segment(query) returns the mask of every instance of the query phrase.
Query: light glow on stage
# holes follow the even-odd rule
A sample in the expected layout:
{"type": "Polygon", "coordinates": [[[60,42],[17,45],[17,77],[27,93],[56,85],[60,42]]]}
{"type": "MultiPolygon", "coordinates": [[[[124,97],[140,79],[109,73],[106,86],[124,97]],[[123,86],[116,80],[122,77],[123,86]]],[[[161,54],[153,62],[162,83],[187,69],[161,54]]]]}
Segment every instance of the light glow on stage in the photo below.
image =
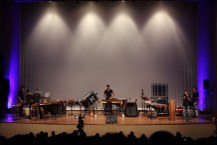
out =
{"type": "MultiPolygon", "coordinates": [[[[104,33],[105,29],[105,25],[98,15],[95,12],[91,11],[86,13],[79,23],[74,34],[76,36],[75,39],[75,46],[74,46],[77,51],[84,51],[85,47],[86,49],[90,49],[91,44],[92,45],[96,45],[100,39],[101,37],[104,33]]],[[[93,47],[92,49],[94,49],[93,47]]]]}
{"type": "MultiPolygon", "coordinates": [[[[159,7],[150,17],[147,22],[145,22],[143,27],[142,34],[146,47],[150,51],[146,51],[150,54],[147,55],[153,56],[151,61],[149,63],[149,69],[153,71],[152,74],[155,73],[162,78],[168,78],[168,69],[172,72],[170,77],[173,77],[176,82],[174,82],[174,85],[170,85],[170,89],[176,90],[174,96],[169,96],[172,98],[179,98],[183,94],[183,90],[187,88],[191,89],[192,85],[188,83],[182,84],[183,80],[187,78],[195,80],[193,74],[193,70],[195,68],[191,66],[196,62],[193,54],[194,52],[194,48],[188,49],[188,53],[184,52],[187,50],[184,48],[191,48],[192,43],[188,40],[184,31],[170,14],[171,12],[165,8],[159,7]],[[192,62],[192,65],[187,64],[188,61],[192,62]],[[189,72],[192,73],[190,76],[189,72]],[[158,62],[158,65],[155,63],[158,62]],[[186,76],[184,79],[184,75],[186,76]]],[[[179,102],[180,100],[175,99],[179,102]]]]}
{"type": "Polygon", "coordinates": [[[211,91],[207,88],[206,90],[204,87],[204,80],[209,80],[209,74],[210,74],[209,70],[210,60],[209,56],[210,54],[209,47],[212,47],[208,45],[210,45],[209,34],[209,20],[208,22],[209,16],[207,13],[209,13],[209,9],[201,4],[198,10],[199,15],[200,13],[199,21],[202,22],[198,24],[198,47],[197,54],[198,58],[197,63],[197,75],[198,83],[199,101],[199,109],[202,111],[208,111],[205,109],[207,109],[211,106],[208,106],[207,101],[209,99],[205,98],[209,96],[209,91],[211,91]]]}
{"type": "Polygon", "coordinates": [[[10,108],[17,102],[17,92],[19,88],[20,78],[20,7],[18,6],[14,6],[13,12],[14,12],[13,18],[14,20],[13,22],[17,25],[13,25],[13,27],[12,42],[10,47],[11,51],[9,63],[9,75],[4,77],[9,79],[9,94],[8,98],[7,107],[10,108]]]}
{"type": "MultiPolygon", "coordinates": [[[[44,15],[39,15],[35,24],[27,32],[23,34],[29,40],[24,40],[23,49],[24,54],[30,55],[33,57],[26,57],[30,60],[23,62],[28,70],[22,69],[22,73],[30,73],[23,78],[25,86],[33,89],[38,88],[43,92],[50,91],[53,99],[62,100],[59,97],[63,96],[68,98],[79,99],[85,94],[92,90],[103,96],[103,92],[105,84],[110,84],[114,90],[117,97],[126,98],[133,98],[141,101],[139,97],[141,89],[144,89],[147,96],[151,98],[151,93],[150,84],[154,82],[167,82],[170,87],[169,91],[170,97],[179,98],[188,83],[182,80],[188,77],[191,82],[195,82],[192,78],[193,74],[189,74],[195,71],[188,67],[195,65],[193,60],[189,66],[185,66],[186,62],[190,62],[188,55],[193,55],[193,49],[189,50],[194,44],[189,41],[183,28],[178,25],[179,23],[166,11],[157,11],[153,13],[148,12],[147,14],[152,14],[147,16],[143,8],[141,12],[127,4],[122,4],[113,6],[112,2],[108,7],[103,3],[86,3],[84,4],[79,4],[79,8],[73,9],[65,9],[57,4],[49,8],[44,15]],[[183,53],[188,50],[187,54],[183,53]]],[[[28,23],[30,19],[27,15],[22,22],[28,23]]],[[[30,17],[35,16],[31,12],[30,17]]],[[[180,100],[176,103],[180,105],[180,100]]]]}
{"type": "MultiPolygon", "coordinates": [[[[130,16],[130,15],[125,12],[118,12],[106,30],[105,34],[102,38],[100,44],[101,48],[104,45],[104,48],[103,48],[107,54],[107,56],[104,56],[110,60],[117,60],[116,64],[117,63],[119,63],[118,61],[122,58],[127,61],[127,59],[123,57],[125,56],[128,56],[138,51],[138,47],[141,47],[142,43],[141,41],[141,37],[138,31],[138,29],[134,21],[130,16]],[[122,53],[124,54],[121,56],[118,56],[122,53]],[[134,41],[134,43],[131,42],[134,41]],[[117,58],[120,57],[120,59],[117,58]],[[104,44],[109,44],[107,45],[104,44]]],[[[122,64],[123,67],[126,64],[122,64]]]]}

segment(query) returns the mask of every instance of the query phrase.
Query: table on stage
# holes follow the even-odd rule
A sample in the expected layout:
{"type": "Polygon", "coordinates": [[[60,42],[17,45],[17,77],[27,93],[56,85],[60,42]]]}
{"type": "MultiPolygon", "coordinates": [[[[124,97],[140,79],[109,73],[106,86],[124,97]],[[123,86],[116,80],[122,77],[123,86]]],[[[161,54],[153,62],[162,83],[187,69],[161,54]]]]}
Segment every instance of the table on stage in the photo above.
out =
{"type": "Polygon", "coordinates": [[[80,100],[68,100],[66,105],[70,107],[70,111],[71,113],[66,114],[70,116],[71,115],[73,115],[73,109],[74,111],[77,105],[80,109],[81,110],[82,105],[80,100]]]}
{"type": "Polygon", "coordinates": [[[38,116],[39,114],[40,118],[41,119],[42,119],[46,113],[50,113],[50,115],[54,115],[56,117],[58,115],[66,114],[66,101],[51,101],[41,104],[32,104],[31,108],[32,106],[31,114],[36,114],[31,116],[38,116]]]}
{"type": "Polygon", "coordinates": [[[157,101],[146,100],[141,103],[143,103],[142,107],[143,106],[143,110],[145,110],[144,108],[147,108],[148,116],[152,118],[153,117],[157,117],[157,115],[163,115],[161,114],[166,115],[168,115],[168,104],[163,104],[155,102],[157,101]]]}

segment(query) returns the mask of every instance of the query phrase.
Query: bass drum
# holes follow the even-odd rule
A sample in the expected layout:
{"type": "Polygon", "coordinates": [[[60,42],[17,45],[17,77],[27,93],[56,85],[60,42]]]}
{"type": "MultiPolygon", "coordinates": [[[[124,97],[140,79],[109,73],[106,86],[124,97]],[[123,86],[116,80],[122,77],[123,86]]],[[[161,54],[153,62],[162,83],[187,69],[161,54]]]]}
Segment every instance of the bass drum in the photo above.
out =
{"type": "Polygon", "coordinates": [[[84,96],[81,102],[81,103],[86,109],[92,106],[98,99],[97,94],[96,94],[92,91],[90,92],[86,95],[84,96]]]}

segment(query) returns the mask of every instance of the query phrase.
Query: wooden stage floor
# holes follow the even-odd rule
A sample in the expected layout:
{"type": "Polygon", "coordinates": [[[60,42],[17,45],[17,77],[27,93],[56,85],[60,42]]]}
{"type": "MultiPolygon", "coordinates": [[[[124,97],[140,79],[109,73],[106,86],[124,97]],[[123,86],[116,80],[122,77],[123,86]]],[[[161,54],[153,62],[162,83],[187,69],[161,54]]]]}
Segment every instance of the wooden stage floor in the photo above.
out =
{"type": "MultiPolygon", "coordinates": [[[[80,114],[85,117],[84,118],[84,123],[87,125],[96,125],[109,124],[107,123],[106,122],[106,115],[104,115],[102,111],[98,111],[97,113],[94,113],[98,115],[92,115],[88,112],[81,111],[67,111],[66,115],[61,115],[53,116],[48,114],[41,119],[34,117],[33,116],[30,120],[24,117],[20,117],[16,114],[11,114],[13,113],[6,114],[5,117],[0,120],[2,122],[18,123],[37,124],[55,124],[70,125],[74,125],[78,123],[78,117],[80,114]]],[[[117,123],[115,124],[122,125],[137,125],[154,125],[184,124],[208,124],[212,123],[212,116],[210,115],[205,114],[201,115],[198,117],[191,117],[189,121],[185,121],[181,115],[177,115],[174,120],[172,120],[166,115],[160,115],[157,117],[150,117],[145,113],[141,111],[140,111],[138,116],[134,117],[130,117],[122,116],[121,114],[117,114],[117,123]]]]}
{"type": "Polygon", "coordinates": [[[41,119],[33,118],[29,119],[23,118],[13,114],[6,114],[5,117],[0,120],[0,135],[8,137],[18,134],[22,134],[32,132],[36,134],[41,131],[45,131],[50,134],[53,130],[57,133],[67,132],[71,133],[73,130],[77,130],[78,118],[80,114],[84,115],[83,122],[84,120],[84,129],[87,135],[94,135],[99,132],[102,135],[108,132],[117,132],[121,131],[128,135],[132,130],[138,138],[142,134],[149,136],[154,132],[160,130],[165,130],[174,133],[181,132],[185,136],[191,137],[195,139],[201,137],[208,137],[215,134],[216,127],[213,123],[213,119],[212,115],[200,114],[199,117],[193,117],[188,121],[184,121],[183,116],[176,116],[175,120],[171,120],[166,116],[160,116],[156,118],[152,118],[148,117],[146,113],[140,111],[138,117],[124,117],[120,114],[117,115],[117,123],[110,124],[106,123],[106,116],[101,112],[103,111],[98,111],[96,116],[90,116],[90,113],[87,112],[85,113],[81,111],[67,111],[66,115],[54,116],[48,115],[41,119]]]}

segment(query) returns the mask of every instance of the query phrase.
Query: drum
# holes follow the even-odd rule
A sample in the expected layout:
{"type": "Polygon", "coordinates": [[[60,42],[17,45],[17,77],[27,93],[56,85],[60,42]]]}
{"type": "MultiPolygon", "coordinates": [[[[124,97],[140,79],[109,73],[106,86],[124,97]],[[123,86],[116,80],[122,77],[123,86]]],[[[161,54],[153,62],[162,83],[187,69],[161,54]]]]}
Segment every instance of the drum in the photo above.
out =
{"type": "Polygon", "coordinates": [[[176,112],[175,113],[176,109],[176,104],[175,100],[170,100],[169,103],[169,116],[170,120],[175,120],[176,112]]]}
{"type": "Polygon", "coordinates": [[[25,115],[26,117],[30,117],[30,109],[31,108],[27,107],[25,109],[25,115]]]}
{"type": "Polygon", "coordinates": [[[81,102],[81,103],[86,109],[93,105],[98,99],[97,94],[96,94],[92,91],[90,92],[86,95],[84,96],[81,102]]]}
{"type": "Polygon", "coordinates": [[[183,106],[177,106],[176,109],[176,115],[181,115],[182,117],[183,113],[183,106]]]}

